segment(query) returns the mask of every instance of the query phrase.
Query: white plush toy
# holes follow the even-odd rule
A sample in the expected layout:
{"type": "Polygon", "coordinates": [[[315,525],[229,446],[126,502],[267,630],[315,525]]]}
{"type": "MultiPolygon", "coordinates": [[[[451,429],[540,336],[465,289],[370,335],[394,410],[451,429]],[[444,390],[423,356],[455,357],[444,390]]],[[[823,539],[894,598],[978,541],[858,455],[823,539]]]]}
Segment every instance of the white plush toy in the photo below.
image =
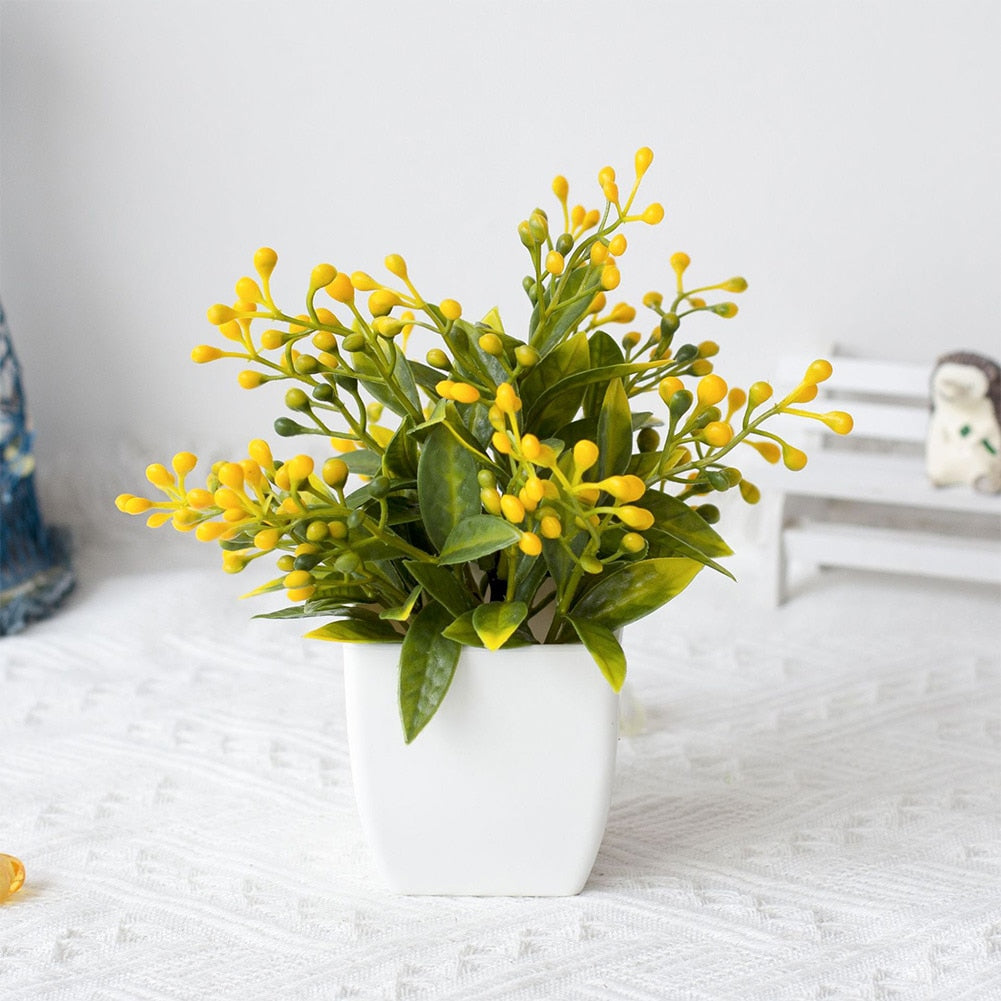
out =
{"type": "Polygon", "coordinates": [[[957,484],[971,485],[980,492],[1001,493],[1001,369],[995,361],[973,353],[957,352],[940,357],[933,372],[931,384],[932,410],[926,448],[926,466],[929,479],[937,486],[957,484]]]}

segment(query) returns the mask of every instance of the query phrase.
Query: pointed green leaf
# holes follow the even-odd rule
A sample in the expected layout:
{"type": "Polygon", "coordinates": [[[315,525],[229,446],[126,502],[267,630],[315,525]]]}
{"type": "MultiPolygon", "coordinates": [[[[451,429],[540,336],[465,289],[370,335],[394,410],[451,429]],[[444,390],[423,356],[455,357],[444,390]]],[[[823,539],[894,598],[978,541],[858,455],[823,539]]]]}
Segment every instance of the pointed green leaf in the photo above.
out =
{"type": "MultiPolygon", "coordinates": [[[[554,384],[569,375],[586,371],[589,365],[589,353],[586,335],[580,332],[546,356],[521,380],[519,392],[526,410],[531,410],[535,401],[547,387],[554,384]]],[[[575,406],[571,411],[571,416],[576,410],[575,406]]]]}
{"type": "Polygon", "coordinates": [[[433,544],[440,550],[453,529],[465,519],[476,515],[481,511],[479,487],[476,477],[478,466],[474,457],[444,426],[438,425],[432,431],[422,449],[418,464],[417,490],[423,523],[433,544]]]}
{"type": "Polygon", "coordinates": [[[670,533],[653,528],[643,533],[649,545],[648,556],[653,557],[682,556],[695,560],[733,580],[737,580],[732,572],[705,554],[696,547],[670,533]]]}
{"type": "MultiPolygon", "coordinates": [[[[457,618],[443,631],[443,635],[462,645],[477,648],[485,648],[485,643],[476,630],[473,623],[474,609],[466,612],[457,618]]],[[[529,645],[533,645],[535,641],[526,627],[518,626],[502,645],[506,649],[529,645]]]]}
{"type": "Polygon", "coordinates": [[[621,379],[616,377],[609,382],[603,398],[599,415],[596,441],[599,451],[597,479],[624,473],[628,466],[632,448],[633,425],[628,397],[621,379]]]}
{"type": "Polygon", "coordinates": [[[460,645],[442,634],[453,618],[449,610],[432,601],[416,617],[404,637],[400,660],[399,704],[406,743],[411,743],[436,713],[450,686],[461,651],[460,645]]]}
{"type": "Polygon", "coordinates": [[[508,546],[515,544],[520,540],[522,532],[513,525],[501,518],[485,514],[478,514],[467,518],[456,525],[452,530],[440,551],[439,563],[445,565],[469,562],[490,554],[508,546]]]}
{"type": "Polygon", "coordinates": [[[411,480],[416,478],[417,472],[418,451],[416,443],[409,433],[413,428],[413,420],[408,417],[403,420],[386,447],[382,460],[382,473],[394,480],[411,480]]]}
{"type": "Polygon", "coordinates": [[[381,470],[381,457],[376,453],[366,449],[358,449],[343,453],[339,456],[345,463],[351,472],[366,476],[376,476],[381,470]]]}
{"type": "Polygon", "coordinates": [[[379,615],[380,619],[396,621],[405,621],[411,614],[422,589],[418,584],[411,592],[406,600],[402,605],[392,608],[383,610],[379,615]]]}
{"type": "Polygon", "coordinates": [[[452,572],[444,567],[429,563],[413,561],[407,561],[404,566],[412,576],[428,593],[437,602],[445,607],[453,616],[457,617],[472,609],[476,603],[476,598],[458,582],[452,572]]]}
{"type": "Polygon", "coordinates": [[[255,588],[240,597],[243,598],[250,598],[284,589],[284,576],[272,580],[255,588]]]}
{"type": "Polygon", "coordinates": [[[537,432],[540,437],[558,432],[570,418],[560,419],[560,415],[565,413],[569,405],[563,398],[568,397],[569,401],[578,400],[571,415],[576,412],[586,387],[597,384],[607,384],[611,379],[622,378],[669,364],[669,360],[627,363],[582,371],[566,377],[546,388],[533,402],[526,417],[526,425],[543,429],[537,432]]]}
{"type": "Polygon", "coordinates": [[[570,618],[568,620],[610,684],[614,691],[619,692],[625,680],[627,665],[625,655],[619,642],[612,630],[595,622],[570,618]]]}
{"type": "Polygon", "coordinates": [[[381,642],[400,642],[402,637],[388,622],[383,622],[377,619],[346,619],[332,622],[305,634],[305,638],[316,639],[338,642],[370,643],[381,642]]]}
{"type": "Polygon", "coordinates": [[[643,617],[660,607],[681,592],[692,580],[702,567],[699,562],[681,557],[669,557],[644,560],[629,564],[603,578],[571,607],[569,616],[579,621],[593,622],[614,630],[643,617]]]}
{"type": "Polygon", "coordinates": [[[665,532],[691,545],[707,556],[718,557],[732,555],[733,551],[711,526],[687,504],[674,497],[653,489],[649,489],[636,504],[651,511],[657,519],[653,528],[665,532]]]}
{"type": "Polygon", "coordinates": [[[505,643],[527,616],[528,609],[525,603],[518,601],[496,602],[477,606],[472,613],[472,624],[474,629],[486,648],[490,650],[497,650],[505,643]]]}
{"type": "MultiPolygon", "coordinates": [[[[598,330],[589,338],[589,368],[601,368],[625,363],[625,357],[619,344],[608,334],[604,331],[598,330]]],[[[603,397],[601,385],[591,385],[585,392],[583,404],[583,411],[586,416],[594,417],[599,414],[603,397]]]]}

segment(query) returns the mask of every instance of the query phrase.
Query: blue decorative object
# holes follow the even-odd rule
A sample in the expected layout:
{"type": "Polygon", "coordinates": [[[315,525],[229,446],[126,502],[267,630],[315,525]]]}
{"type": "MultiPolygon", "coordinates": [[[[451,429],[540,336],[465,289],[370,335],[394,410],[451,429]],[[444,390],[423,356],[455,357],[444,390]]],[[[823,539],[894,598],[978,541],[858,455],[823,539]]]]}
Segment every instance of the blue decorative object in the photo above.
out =
{"type": "Polygon", "coordinates": [[[27,423],[19,367],[3,311],[0,305],[0,636],[16,632],[32,621],[49,614],[73,587],[74,577],[70,564],[66,533],[45,528],[36,499],[33,474],[32,436],[27,423]]]}

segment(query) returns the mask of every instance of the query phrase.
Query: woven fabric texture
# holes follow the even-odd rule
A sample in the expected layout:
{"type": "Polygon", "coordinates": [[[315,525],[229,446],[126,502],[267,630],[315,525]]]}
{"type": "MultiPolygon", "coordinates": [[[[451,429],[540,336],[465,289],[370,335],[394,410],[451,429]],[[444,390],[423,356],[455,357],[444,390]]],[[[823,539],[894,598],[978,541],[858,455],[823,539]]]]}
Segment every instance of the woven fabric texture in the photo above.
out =
{"type": "Polygon", "coordinates": [[[0,909],[0,997],[6,1001],[231,1001],[536,999],[546,1001],[862,1001],[1001,999],[1001,822],[999,818],[999,623],[996,591],[834,574],[780,610],[767,612],[722,578],[703,575],[685,597],[627,632],[630,678],[610,822],[591,880],[581,896],[564,899],[399,898],[379,884],[355,815],[345,736],[338,646],[304,641],[295,622],[247,621],[262,606],[235,601],[245,583],[207,568],[130,572],[108,555],[83,553],[79,588],[59,614],[0,642],[0,850],[21,856],[29,874],[24,889],[0,909]]]}

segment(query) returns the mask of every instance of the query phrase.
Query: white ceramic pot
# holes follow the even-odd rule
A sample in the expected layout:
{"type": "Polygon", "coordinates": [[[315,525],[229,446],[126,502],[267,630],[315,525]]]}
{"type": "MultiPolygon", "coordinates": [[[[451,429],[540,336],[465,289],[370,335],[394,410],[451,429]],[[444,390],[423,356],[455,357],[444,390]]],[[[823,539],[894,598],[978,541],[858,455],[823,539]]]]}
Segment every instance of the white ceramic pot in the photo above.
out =
{"type": "Polygon", "coordinates": [[[582,645],[533,646],[495,652],[464,648],[451,685],[438,712],[411,744],[405,744],[398,706],[399,644],[353,644],[344,646],[347,724],[356,797],[361,820],[377,863],[390,889],[405,894],[561,896],[579,893],[588,879],[604,832],[611,795],[618,730],[618,698],[582,645]]]}

